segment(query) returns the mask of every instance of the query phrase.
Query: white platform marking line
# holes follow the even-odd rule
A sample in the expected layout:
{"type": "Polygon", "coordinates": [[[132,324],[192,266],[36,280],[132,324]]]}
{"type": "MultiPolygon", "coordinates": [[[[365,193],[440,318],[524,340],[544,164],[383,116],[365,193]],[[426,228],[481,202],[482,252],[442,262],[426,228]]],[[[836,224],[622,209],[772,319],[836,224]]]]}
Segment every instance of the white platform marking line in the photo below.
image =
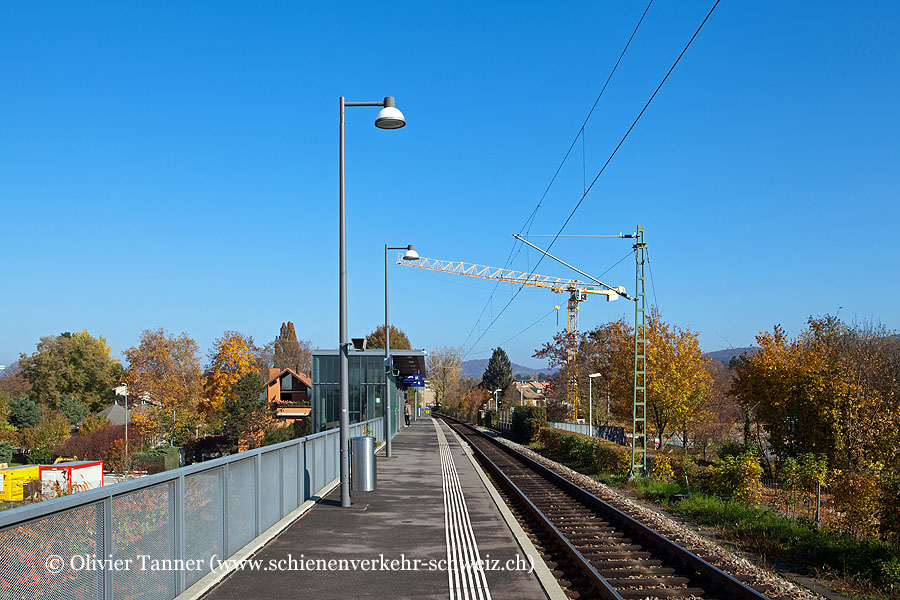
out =
{"type": "Polygon", "coordinates": [[[443,431],[437,421],[433,421],[438,438],[441,459],[442,481],[444,487],[446,539],[448,546],[448,561],[456,561],[448,565],[448,580],[450,584],[450,598],[476,599],[487,600],[491,599],[486,577],[481,562],[465,499],[450,448],[443,431]]]}

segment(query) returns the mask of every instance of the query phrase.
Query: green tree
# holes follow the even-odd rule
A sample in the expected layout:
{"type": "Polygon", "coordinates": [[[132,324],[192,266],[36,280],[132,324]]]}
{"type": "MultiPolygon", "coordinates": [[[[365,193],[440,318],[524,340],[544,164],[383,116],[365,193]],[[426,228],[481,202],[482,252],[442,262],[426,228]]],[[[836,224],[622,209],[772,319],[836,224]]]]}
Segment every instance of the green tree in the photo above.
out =
{"type": "Polygon", "coordinates": [[[13,426],[20,430],[28,428],[35,427],[41,420],[41,410],[37,403],[29,397],[25,397],[17,400],[13,400],[9,402],[9,423],[13,426]]]}
{"type": "Polygon", "coordinates": [[[36,347],[36,352],[30,355],[21,354],[19,362],[24,379],[31,384],[31,397],[49,408],[58,409],[61,397],[66,394],[74,397],[92,411],[99,411],[114,400],[113,388],[117,385],[123,374],[123,368],[111,355],[111,350],[103,337],[93,337],[85,331],[73,333],[63,333],[57,336],[42,337],[36,347]]]}
{"type": "Polygon", "coordinates": [[[7,463],[11,462],[13,454],[13,447],[9,444],[5,442],[0,442],[0,463],[7,463]]]}
{"type": "Polygon", "coordinates": [[[270,421],[268,403],[262,389],[262,384],[256,374],[251,372],[244,375],[230,390],[223,402],[222,409],[224,414],[222,431],[229,445],[234,448],[239,449],[245,444],[252,448],[257,446],[270,421]]]}
{"type": "Polygon", "coordinates": [[[512,385],[514,381],[512,371],[511,362],[507,354],[503,349],[498,347],[494,350],[482,377],[482,384],[485,389],[490,392],[497,389],[503,390],[497,394],[501,397],[512,385]]]}
{"type": "Polygon", "coordinates": [[[273,343],[272,367],[280,369],[289,368],[301,373],[309,374],[311,370],[311,355],[312,343],[308,340],[298,340],[293,322],[288,321],[287,323],[282,323],[280,332],[273,343]]]}
{"type": "Polygon", "coordinates": [[[61,396],[59,406],[60,411],[68,420],[70,424],[74,426],[81,422],[84,417],[88,414],[87,408],[81,403],[70,395],[66,394],[61,396]]]}
{"type": "MultiPolygon", "coordinates": [[[[411,349],[412,347],[407,335],[393,325],[390,325],[390,345],[391,349],[411,349]]],[[[367,348],[382,349],[385,347],[385,330],[383,325],[380,325],[371,333],[366,337],[367,344],[367,348]]]]}

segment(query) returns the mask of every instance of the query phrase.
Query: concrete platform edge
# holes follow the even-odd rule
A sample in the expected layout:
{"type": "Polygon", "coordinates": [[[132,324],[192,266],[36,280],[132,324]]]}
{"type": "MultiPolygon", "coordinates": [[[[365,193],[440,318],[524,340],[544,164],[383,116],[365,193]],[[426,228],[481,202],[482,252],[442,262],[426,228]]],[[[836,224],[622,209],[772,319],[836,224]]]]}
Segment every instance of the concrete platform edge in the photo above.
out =
{"type": "Polygon", "coordinates": [[[173,600],[196,600],[200,598],[213,588],[234,570],[233,565],[242,560],[249,558],[311,508],[322,498],[328,495],[340,482],[340,478],[335,478],[320,490],[318,495],[313,496],[235,553],[235,554],[228,558],[226,563],[213,570],[177,596],[173,600]]]}
{"type": "Polygon", "coordinates": [[[478,474],[520,547],[525,554],[535,558],[534,573],[545,593],[550,600],[569,600],[537,550],[491,482],[475,458],[468,444],[451,428],[451,431],[478,474]]]}

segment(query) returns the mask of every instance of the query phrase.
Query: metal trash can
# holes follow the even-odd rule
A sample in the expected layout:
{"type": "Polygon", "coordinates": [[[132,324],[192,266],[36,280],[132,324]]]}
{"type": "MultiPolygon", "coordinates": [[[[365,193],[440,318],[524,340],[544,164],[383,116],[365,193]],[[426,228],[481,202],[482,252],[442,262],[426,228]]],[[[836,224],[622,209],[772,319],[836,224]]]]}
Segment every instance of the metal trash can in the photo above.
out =
{"type": "Polygon", "coordinates": [[[376,487],[376,480],[375,437],[369,436],[351,437],[351,490],[356,491],[374,491],[376,487]]]}

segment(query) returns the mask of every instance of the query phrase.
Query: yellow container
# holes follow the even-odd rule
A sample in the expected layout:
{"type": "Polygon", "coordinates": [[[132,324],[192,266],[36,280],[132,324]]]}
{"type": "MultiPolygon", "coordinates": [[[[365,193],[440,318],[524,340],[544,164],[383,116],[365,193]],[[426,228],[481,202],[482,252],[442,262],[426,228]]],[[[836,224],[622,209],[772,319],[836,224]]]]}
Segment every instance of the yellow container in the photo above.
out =
{"type": "Polygon", "coordinates": [[[0,491],[0,500],[9,501],[20,500],[24,500],[23,488],[28,481],[40,479],[39,465],[26,465],[23,466],[0,469],[0,482],[2,482],[2,491],[0,491]]]}

